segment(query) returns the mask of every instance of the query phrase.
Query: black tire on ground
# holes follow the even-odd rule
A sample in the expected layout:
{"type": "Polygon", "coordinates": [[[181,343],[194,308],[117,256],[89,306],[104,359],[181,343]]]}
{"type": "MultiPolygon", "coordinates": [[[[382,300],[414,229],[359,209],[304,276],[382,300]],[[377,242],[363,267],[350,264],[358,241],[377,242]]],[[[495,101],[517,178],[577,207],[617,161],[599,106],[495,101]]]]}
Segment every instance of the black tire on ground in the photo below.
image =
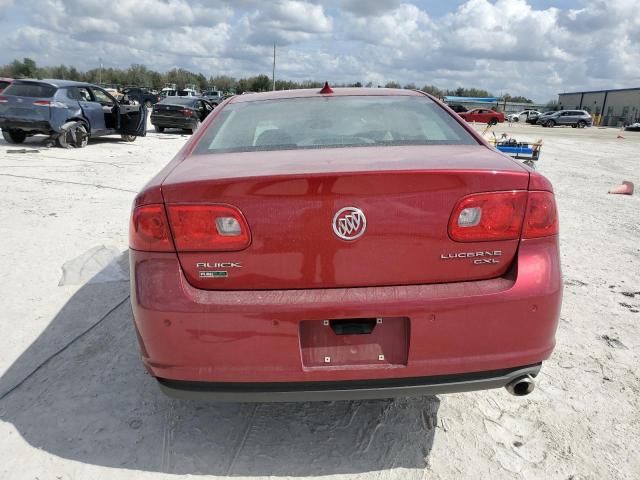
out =
{"type": "Polygon", "coordinates": [[[89,138],[88,130],[84,123],[80,121],[72,121],[64,124],[61,128],[60,134],[57,139],[60,147],[65,148],[83,148],[87,146],[89,138]]]}
{"type": "Polygon", "coordinates": [[[137,136],[133,135],[122,134],[121,137],[122,140],[126,142],[134,142],[137,138],[137,136]]]}
{"type": "Polygon", "coordinates": [[[154,125],[154,127],[155,131],[159,133],[163,133],[165,129],[166,128],[158,125],[154,125]]]}
{"type": "Polygon", "coordinates": [[[145,100],[144,107],[147,109],[151,109],[153,106],[152,102],[148,100],[146,102],[145,100]]]}
{"type": "Polygon", "coordinates": [[[517,123],[518,121],[519,123],[519,117],[514,117],[512,121],[513,122],[517,123]]]}
{"type": "Polygon", "coordinates": [[[494,118],[491,119],[488,124],[494,126],[492,125],[497,125],[498,121],[498,119],[494,117],[494,118]]]}
{"type": "Polygon", "coordinates": [[[586,126],[586,122],[581,120],[581,121],[578,122],[577,127],[578,128],[585,128],[586,126]]]}
{"type": "Polygon", "coordinates": [[[547,126],[551,128],[555,126],[556,122],[554,120],[550,120],[548,121],[547,122],[547,126]]]}
{"type": "Polygon", "coordinates": [[[3,128],[2,133],[4,138],[8,143],[15,144],[20,144],[24,142],[27,137],[26,132],[19,130],[4,130],[3,128]]]}
{"type": "Polygon", "coordinates": [[[577,125],[572,125],[571,124],[572,128],[577,128],[577,125]]]}
{"type": "Polygon", "coordinates": [[[194,134],[199,127],[201,123],[198,119],[191,130],[191,133],[194,134]]]}

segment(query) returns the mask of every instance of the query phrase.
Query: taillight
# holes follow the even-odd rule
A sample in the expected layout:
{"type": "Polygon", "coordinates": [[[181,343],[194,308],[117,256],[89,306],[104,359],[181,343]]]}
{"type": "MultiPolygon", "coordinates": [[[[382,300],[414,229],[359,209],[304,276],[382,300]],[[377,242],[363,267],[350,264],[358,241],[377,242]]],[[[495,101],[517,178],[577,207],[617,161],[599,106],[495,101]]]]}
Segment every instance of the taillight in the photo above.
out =
{"type": "Polygon", "coordinates": [[[0,96],[0,103],[8,103],[9,100],[5,97],[4,96],[0,96]]]}
{"type": "Polygon", "coordinates": [[[34,101],[33,104],[35,106],[42,106],[58,108],[66,108],[65,104],[61,102],[45,100],[34,101]]]}
{"type": "Polygon", "coordinates": [[[165,212],[164,206],[160,204],[151,204],[134,208],[131,219],[129,235],[129,243],[131,249],[145,251],[170,252],[174,250],[169,228],[165,212]]]}
{"type": "Polygon", "coordinates": [[[450,217],[448,229],[449,235],[453,240],[461,242],[473,242],[511,240],[521,238],[534,238],[558,234],[557,214],[553,194],[545,191],[510,191],[473,194],[468,196],[459,201],[450,217]]]}
{"type": "Polygon", "coordinates": [[[246,248],[250,243],[251,237],[248,225],[243,215],[237,208],[227,205],[168,205],[168,214],[177,251],[237,251],[246,248]]]}
{"type": "Polygon", "coordinates": [[[527,202],[527,191],[510,191],[475,194],[465,197],[456,205],[449,222],[449,235],[454,241],[467,242],[506,240],[517,239],[520,235],[527,202]]]}
{"type": "Polygon", "coordinates": [[[192,116],[192,110],[187,109],[183,109],[179,111],[183,114],[183,115],[188,117],[192,116]]]}
{"type": "Polygon", "coordinates": [[[554,196],[551,192],[543,191],[530,191],[522,237],[527,239],[548,236],[557,234],[559,230],[559,225],[556,206],[554,196]]]}

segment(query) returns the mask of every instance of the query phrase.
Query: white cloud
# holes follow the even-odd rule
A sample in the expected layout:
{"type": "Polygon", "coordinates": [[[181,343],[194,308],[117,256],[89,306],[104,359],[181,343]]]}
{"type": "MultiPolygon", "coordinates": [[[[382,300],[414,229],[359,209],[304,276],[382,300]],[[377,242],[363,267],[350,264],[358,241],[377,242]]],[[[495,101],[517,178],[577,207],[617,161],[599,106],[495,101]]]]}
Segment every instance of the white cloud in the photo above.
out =
{"type": "Polygon", "coordinates": [[[201,71],[207,76],[221,73],[239,76],[270,72],[273,41],[278,44],[278,73],[282,78],[329,80],[335,82],[371,81],[377,85],[394,79],[402,83],[433,84],[441,87],[474,86],[496,93],[507,92],[546,101],[560,91],[585,88],[618,87],[640,85],[640,17],[637,13],[637,0],[583,0],[577,9],[562,9],[562,1],[555,8],[536,9],[526,0],[468,0],[444,15],[430,15],[427,1],[375,0],[279,0],[271,2],[249,0],[115,0],[106,5],[103,0],[0,0],[0,30],[6,33],[0,58],[2,64],[27,55],[42,64],[72,64],[82,69],[95,67],[100,56],[106,65],[124,67],[137,62],[159,70],[179,66],[201,71]]]}

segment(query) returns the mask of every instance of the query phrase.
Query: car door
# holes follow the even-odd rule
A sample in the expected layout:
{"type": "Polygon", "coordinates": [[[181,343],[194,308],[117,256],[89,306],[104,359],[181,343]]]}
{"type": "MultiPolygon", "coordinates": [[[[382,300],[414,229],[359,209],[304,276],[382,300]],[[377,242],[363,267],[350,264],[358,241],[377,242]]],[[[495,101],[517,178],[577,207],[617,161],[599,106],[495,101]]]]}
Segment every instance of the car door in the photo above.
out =
{"type": "Polygon", "coordinates": [[[120,104],[117,106],[118,118],[118,126],[117,131],[123,135],[146,136],[146,125],[147,121],[146,116],[146,110],[143,105],[130,105],[120,104]]]}
{"type": "Polygon", "coordinates": [[[566,125],[570,123],[571,115],[572,112],[568,111],[564,111],[566,112],[562,112],[559,118],[559,122],[557,122],[561,125],[566,125]]]}
{"type": "Polygon", "coordinates": [[[203,120],[212,112],[215,107],[208,101],[204,100],[201,101],[201,102],[204,108],[203,114],[201,120],[203,120]]]}
{"type": "Polygon", "coordinates": [[[72,90],[74,96],[78,101],[84,117],[89,121],[91,132],[93,135],[102,133],[106,130],[104,114],[102,106],[88,87],[81,86],[83,87],[73,87],[72,90]]]}

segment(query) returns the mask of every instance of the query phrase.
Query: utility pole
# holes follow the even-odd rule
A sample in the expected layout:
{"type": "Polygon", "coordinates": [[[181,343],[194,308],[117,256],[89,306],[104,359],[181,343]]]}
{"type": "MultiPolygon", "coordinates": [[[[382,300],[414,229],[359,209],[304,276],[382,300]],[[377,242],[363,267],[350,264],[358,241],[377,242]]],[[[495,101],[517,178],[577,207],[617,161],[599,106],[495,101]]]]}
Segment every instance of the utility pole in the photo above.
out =
{"type": "Polygon", "coordinates": [[[272,90],[275,91],[276,89],[275,77],[276,59],[276,45],[274,41],[273,57],[273,61],[272,80],[272,90]]]}
{"type": "Polygon", "coordinates": [[[102,71],[103,65],[102,60],[103,59],[99,58],[100,67],[99,68],[99,79],[98,84],[100,85],[102,82],[102,71]]]}

